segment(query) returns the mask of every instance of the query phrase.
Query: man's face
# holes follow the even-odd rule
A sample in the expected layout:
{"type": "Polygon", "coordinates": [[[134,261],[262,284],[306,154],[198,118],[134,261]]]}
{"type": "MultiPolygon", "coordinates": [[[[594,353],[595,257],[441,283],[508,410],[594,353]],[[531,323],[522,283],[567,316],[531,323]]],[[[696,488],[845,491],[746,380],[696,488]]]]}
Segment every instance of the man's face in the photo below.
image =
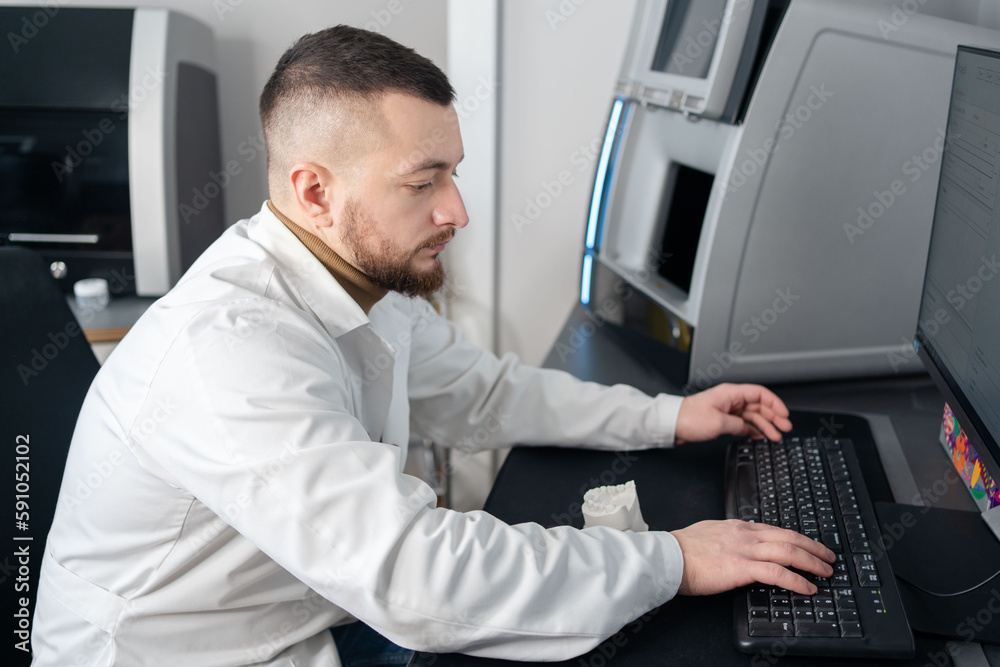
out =
{"type": "Polygon", "coordinates": [[[381,287],[413,296],[430,294],[438,290],[444,282],[444,272],[439,255],[458,229],[468,224],[468,216],[454,180],[456,167],[464,155],[456,110],[401,94],[390,94],[383,99],[381,109],[389,129],[385,147],[362,158],[357,179],[343,203],[338,226],[339,239],[349,255],[345,258],[381,287]]]}

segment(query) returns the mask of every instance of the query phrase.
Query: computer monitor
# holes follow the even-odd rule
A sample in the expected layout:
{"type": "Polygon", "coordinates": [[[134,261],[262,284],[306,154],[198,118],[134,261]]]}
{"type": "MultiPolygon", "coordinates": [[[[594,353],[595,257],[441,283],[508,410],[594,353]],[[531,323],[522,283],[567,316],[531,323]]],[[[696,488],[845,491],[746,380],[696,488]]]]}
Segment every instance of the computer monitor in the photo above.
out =
{"type": "Polygon", "coordinates": [[[950,483],[979,485],[973,496],[982,512],[945,509],[925,500],[924,507],[875,503],[883,532],[882,543],[891,560],[912,629],[959,639],[1000,643],[1000,626],[977,619],[978,610],[995,608],[1000,552],[1000,531],[996,520],[1000,507],[995,483],[1000,475],[1000,262],[1000,52],[962,46],[957,51],[946,136],[914,347],[947,402],[945,431],[963,431],[961,454],[952,457],[960,475],[949,468],[943,479],[950,483]],[[974,466],[974,476],[963,468],[974,466]]]}
{"type": "Polygon", "coordinates": [[[1000,103],[1000,52],[961,46],[958,50],[947,132],[915,342],[919,354],[992,479],[1000,481],[1000,287],[1000,103]]]}

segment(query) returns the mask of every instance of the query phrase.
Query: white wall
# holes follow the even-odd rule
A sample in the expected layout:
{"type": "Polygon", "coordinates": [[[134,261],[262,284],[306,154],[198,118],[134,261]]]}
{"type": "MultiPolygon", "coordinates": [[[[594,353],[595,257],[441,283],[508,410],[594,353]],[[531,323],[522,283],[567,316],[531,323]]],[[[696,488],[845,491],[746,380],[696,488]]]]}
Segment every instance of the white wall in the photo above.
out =
{"type": "MultiPolygon", "coordinates": [[[[248,160],[245,141],[260,139],[257,106],[259,94],[280,55],[301,35],[341,23],[374,29],[416,50],[445,68],[447,40],[446,0],[297,0],[293,3],[270,0],[118,0],[90,1],[68,0],[63,2],[32,3],[60,7],[164,7],[185,13],[201,20],[213,29],[217,39],[220,106],[222,117],[222,161],[236,160],[243,168],[226,190],[226,210],[229,223],[256,213],[267,196],[265,159],[262,154],[248,160]],[[245,153],[238,152],[242,144],[245,153]]],[[[23,5],[16,0],[0,0],[0,5],[23,5]]]]}
{"type": "Polygon", "coordinates": [[[494,350],[496,253],[496,189],[498,160],[497,131],[500,93],[498,84],[499,0],[448,0],[448,75],[456,92],[456,104],[464,146],[464,159],[458,170],[458,183],[470,220],[469,225],[458,233],[443,255],[450,281],[446,293],[450,307],[450,315],[472,341],[486,349],[494,350]]]}
{"type": "Polygon", "coordinates": [[[499,199],[499,284],[500,352],[515,351],[526,363],[539,364],[553,343],[570,310],[579,299],[579,282],[586,212],[597,158],[634,9],[634,0],[603,2],[576,0],[522,0],[503,3],[501,75],[501,173],[499,199]]]}

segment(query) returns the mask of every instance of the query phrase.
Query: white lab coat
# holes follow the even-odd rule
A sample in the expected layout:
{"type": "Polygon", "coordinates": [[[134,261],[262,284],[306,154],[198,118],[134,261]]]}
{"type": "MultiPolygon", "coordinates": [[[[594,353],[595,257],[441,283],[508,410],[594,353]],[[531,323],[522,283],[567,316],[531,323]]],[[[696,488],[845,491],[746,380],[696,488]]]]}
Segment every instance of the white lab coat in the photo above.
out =
{"type": "Polygon", "coordinates": [[[499,359],[471,344],[422,300],[389,294],[366,315],[321,264],[266,207],[228,230],[140,320],[103,366],[86,398],[75,432],[43,566],[33,633],[34,665],[337,666],[339,661],[328,627],[360,619],[405,648],[524,660],[563,660],[587,651],[630,621],[674,596],[682,574],[682,555],[671,534],[505,524],[483,512],[460,513],[437,507],[429,486],[401,472],[410,430],[468,451],[525,442],[631,449],[671,444],[681,398],[580,382],[565,373],[523,367],[512,355],[499,359]]]}

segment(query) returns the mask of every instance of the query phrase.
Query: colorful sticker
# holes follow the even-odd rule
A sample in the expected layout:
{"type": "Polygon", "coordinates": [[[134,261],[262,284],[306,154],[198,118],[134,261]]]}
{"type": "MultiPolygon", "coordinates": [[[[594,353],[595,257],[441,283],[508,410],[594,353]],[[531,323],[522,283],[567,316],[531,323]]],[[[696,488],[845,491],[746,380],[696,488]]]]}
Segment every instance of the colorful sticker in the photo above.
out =
{"type": "Polygon", "coordinates": [[[1000,489],[979,458],[976,451],[961,428],[957,419],[947,404],[945,404],[942,428],[942,443],[951,458],[953,465],[966,483],[978,505],[983,509],[990,509],[1000,504],[1000,489]]]}

